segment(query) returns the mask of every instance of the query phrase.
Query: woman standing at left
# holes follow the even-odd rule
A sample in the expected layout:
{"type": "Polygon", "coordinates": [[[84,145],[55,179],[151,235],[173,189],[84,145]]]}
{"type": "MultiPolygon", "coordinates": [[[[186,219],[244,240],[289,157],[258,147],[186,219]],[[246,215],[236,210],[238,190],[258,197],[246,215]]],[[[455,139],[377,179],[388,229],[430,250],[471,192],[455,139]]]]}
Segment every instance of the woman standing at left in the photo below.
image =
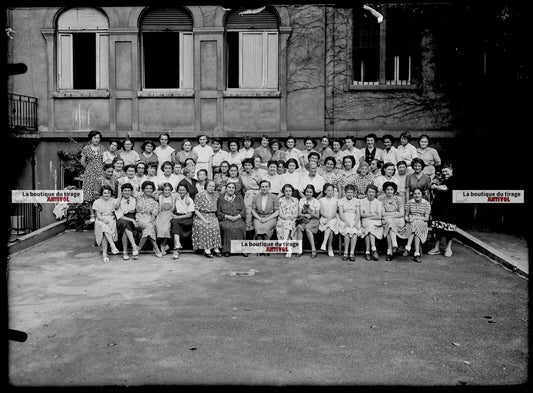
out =
{"type": "MultiPolygon", "coordinates": [[[[81,163],[85,170],[83,174],[83,182],[82,186],[84,202],[87,202],[90,206],[99,196],[97,188],[98,179],[103,175],[103,156],[105,149],[100,143],[102,135],[98,130],[91,130],[88,135],[89,143],[82,148],[81,159],[81,163]]],[[[95,215],[91,207],[91,222],[95,222],[95,215]]]]}
{"type": "Polygon", "coordinates": [[[222,246],[221,241],[220,228],[218,220],[216,215],[217,209],[218,196],[215,190],[215,182],[212,180],[207,180],[205,190],[197,194],[194,200],[195,208],[195,215],[193,220],[192,243],[194,250],[203,250],[204,254],[207,258],[213,258],[213,253],[218,257],[222,256],[219,248],[222,246]]]}

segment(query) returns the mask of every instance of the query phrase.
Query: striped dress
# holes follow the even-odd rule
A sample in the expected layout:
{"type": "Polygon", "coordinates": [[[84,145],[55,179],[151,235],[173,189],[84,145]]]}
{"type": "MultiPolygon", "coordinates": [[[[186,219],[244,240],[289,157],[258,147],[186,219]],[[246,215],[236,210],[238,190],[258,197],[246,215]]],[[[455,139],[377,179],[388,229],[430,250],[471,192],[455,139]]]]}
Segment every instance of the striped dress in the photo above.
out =
{"type": "Polygon", "coordinates": [[[416,202],[414,199],[410,199],[405,206],[405,216],[414,216],[412,222],[406,223],[406,232],[408,236],[412,233],[419,237],[422,243],[426,241],[428,233],[428,225],[427,221],[422,221],[421,219],[417,219],[417,217],[423,218],[425,215],[430,213],[431,209],[431,204],[426,200],[422,198],[420,202],[416,202]]]}

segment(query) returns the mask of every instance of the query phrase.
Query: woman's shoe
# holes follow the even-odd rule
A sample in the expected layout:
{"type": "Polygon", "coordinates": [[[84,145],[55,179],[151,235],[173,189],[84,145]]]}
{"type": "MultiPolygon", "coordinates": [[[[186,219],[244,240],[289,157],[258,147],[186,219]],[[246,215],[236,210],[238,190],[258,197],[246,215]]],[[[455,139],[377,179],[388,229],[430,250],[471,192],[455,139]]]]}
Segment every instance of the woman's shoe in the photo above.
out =
{"type": "Polygon", "coordinates": [[[391,255],[393,254],[387,254],[386,257],[386,261],[391,261],[393,256],[391,255]]]}
{"type": "Polygon", "coordinates": [[[452,250],[447,250],[444,252],[444,256],[447,257],[451,257],[453,254],[452,250]]]}
{"type": "Polygon", "coordinates": [[[426,253],[429,255],[439,255],[441,253],[440,250],[437,250],[433,249],[429,251],[426,253]]]}
{"type": "Polygon", "coordinates": [[[167,250],[163,247],[161,249],[161,253],[163,256],[167,254],[167,250]]]}
{"type": "Polygon", "coordinates": [[[348,254],[344,253],[341,258],[343,261],[344,261],[348,260],[349,256],[348,258],[348,254]]]}
{"type": "Polygon", "coordinates": [[[128,260],[131,258],[126,254],[123,255],[123,260],[128,260]]]}
{"type": "Polygon", "coordinates": [[[409,256],[410,252],[410,250],[405,249],[402,255],[402,256],[406,257],[409,256]]]}
{"type": "Polygon", "coordinates": [[[162,258],[163,256],[163,255],[160,251],[156,251],[155,254],[158,258],[162,258]]]}
{"type": "Polygon", "coordinates": [[[353,262],[355,261],[355,254],[354,256],[353,254],[349,256],[349,260],[353,262]]]}
{"type": "Polygon", "coordinates": [[[117,247],[113,247],[111,251],[113,255],[119,254],[120,252],[117,247]]]}
{"type": "Polygon", "coordinates": [[[370,253],[365,253],[365,260],[370,261],[372,259],[370,255],[370,253]]]}
{"type": "Polygon", "coordinates": [[[224,252],[223,255],[225,257],[229,257],[230,256],[230,252],[224,252]]]}
{"type": "Polygon", "coordinates": [[[214,255],[217,257],[222,257],[222,253],[218,250],[216,250],[215,252],[214,250],[214,255]]]}
{"type": "Polygon", "coordinates": [[[392,249],[393,255],[397,253],[399,252],[397,251],[399,251],[397,246],[393,246],[392,249]]]}
{"type": "Polygon", "coordinates": [[[328,256],[330,257],[334,257],[334,253],[332,249],[330,249],[332,248],[328,249],[328,256]]]}
{"type": "Polygon", "coordinates": [[[108,256],[109,255],[105,254],[103,256],[103,262],[108,263],[110,261],[108,256]]]}
{"type": "Polygon", "coordinates": [[[372,259],[375,261],[379,260],[379,253],[378,255],[377,251],[373,251],[372,255],[372,259]]]}
{"type": "Polygon", "coordinates": [[[211,259],[213,258],[213,254],[209,252],[205,251],[204,252],[204,256],[211,259]]]}
{"type": "Polygon", "coordinates": [[[419,255],[415,255],[413,259],[415,261],[413,262],[421,263],[421,256],[419,255]]]}
{"type": "Polygon", "coordinates": [[[179,258],[179,252],[176,248],[173,253],[173,259],[175,259],[175,260],[179,258]]]}
{"type": "Polygon", "coordinates": [[[316,251],[312,251],[311,254],[311,258],[316,258],[317,256],[317,251],[315,250],[316,251]]]}
{"type": "MultiPolygon", "coordinates": [[[[138,256],[139,254],[139,250],[138,248],[134,248],[132,254],[134,257],[138,256]]],[[[135,257],[134,259],[136,259],[135,257]]]]}

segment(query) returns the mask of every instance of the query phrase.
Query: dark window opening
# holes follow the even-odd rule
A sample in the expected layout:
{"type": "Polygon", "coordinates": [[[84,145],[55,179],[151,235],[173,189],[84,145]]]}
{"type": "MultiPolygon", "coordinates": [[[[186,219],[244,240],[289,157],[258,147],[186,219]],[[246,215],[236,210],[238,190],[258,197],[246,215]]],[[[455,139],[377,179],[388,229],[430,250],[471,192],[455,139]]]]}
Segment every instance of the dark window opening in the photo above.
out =
{"type": "Polygon", "coordinates": [[[73,45],[73,89],[96,89],[96,34],[88,33],[74,33],[72,35],[73,45]]]}
{"type": "Polygon", "coordinates": [[[228,88],[239,88],[239,32],[227,32],[227,52],[228,60],[227,58],[228,70],[227,68],[228,76],[228,88]]]}
{"type": "Polygon", "coordinates": [[[354,71],[354,80],[365,82],[377,82],[379,79],[379,65],[380,57],[379,53],[380,41],[380,28],[375,17],[364,12],[354,12],[354,23],[355,27],[354,34],[354,63],[353,67],[354,71]]]}
{"type": "Polygon", "coordinates": [[[145,88],[179,88],[179,32],[158,32],[148,33],[144,32],[143,37],[144,65],[144,72],[145,88]]]}

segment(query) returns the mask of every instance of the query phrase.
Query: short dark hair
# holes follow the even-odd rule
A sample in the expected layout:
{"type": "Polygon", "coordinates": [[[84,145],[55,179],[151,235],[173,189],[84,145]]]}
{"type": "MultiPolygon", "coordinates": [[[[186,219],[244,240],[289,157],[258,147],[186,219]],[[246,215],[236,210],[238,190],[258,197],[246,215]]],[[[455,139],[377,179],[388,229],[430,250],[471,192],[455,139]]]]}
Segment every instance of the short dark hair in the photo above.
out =
{"type": "Polygon", "coordinates": [[[111,164],[105,164],[103,168],[105,172],[108,168],[109,169],[112,168],[113,170],[113,165],[111,164]]]}
{"type": "Polygon", "coordinates": [[[229,174],[229,171],[233,168],[234,168],[238,171],[236,172],[239,173],[239,169],[238,165],[235,164],[235,163],[231,163],[233,164],[230,164],[228,171],[229,174]]]}
{"type": "Polygon", "coordinates": [[[367,194],[369,189],[373,189],[376,193],[377,195],[378,191],[379,191],[377,186],[373,184],[368,184],[365,190],[365,194],[367,194]]]}
{"type": "Polygon", "coordinates": [[[296,169],[300,168],[299,167],[298,161],[297,160],[293,158],[289,158],[285,163],[285,164],[287,168],[290,163],[294,163],[296,165],[296,169]]]}
{"type": "Polygon", "coordinates": [[[334,190],[334,185],[331,183],[325,183],[323,186],[322,191],[323,195],[324,193],[325,195],[327,188],[331,186],[334,190]]]}
{"type": "Polygon", "coordinates": [[[259,184],[260,186],[264,183],[268,183],[268,184],[270,188],[271,184],[269,180],[264,179],[262,180],[261,180],[259,184]]]}
{"type": "Polygon", "coordinates": [[[281,190],[284,194],[286,188],[289,187],[291,188],[292,194],[295,194],[295,189],[293,185],[291,184],[284,184],[281,190]]]}
{"type": "Polygon", "coordinates": [[[269,160],[267,163],[267,167],[270,167],[272,164],[276,165],[277,168],[277,161],[275,160],[269,160]]]}
{"type": "Polygon", "coordinates": [[[283,160],[278,160],[277,163],[278,167],[279,165],[283,165],[284,169],[286,166],[286,162],[283,160]]]}
{"type": "Polygon", "coordinates": [[[329,136],[325,135],[323,135],[320,139],[321,142],[323,139],[327,139],[328,141],[328,146],[330,142],[330,140],[329,136]]]}
{"type": "Polygon", "coordinates": [[[103,191],[105,190],[109,190],[112,195],[114,192],[114,190],[108,185],[103,185],[102,187],[101,185],[100,191],[100,195],[103,195],[103,191]]]}
{"type": "Polygon", "coordinates": [[[386,141],[384,140],[389,139],[391,142],[392,143],[394,142],[394,138],[391,134],[387,134],[382,137],[382,141],[386,141]]]}
{"type": "Polygon", "coordinates": [[[228,142],[228,149],[229,149],[231,144],[234,143],[237,145],[237,149],[241,148],[240,147],[240,141],[238,139],[232,138],[234,139],[229,139],[228,142]]]}
{"type": "Polygon", "coordinates": [[[204,136],[205,136],[207,141],[206,143],[209,143],[210,139],[208,135],[204,134],[199,134],[201,135],[198,135],[196,139],[199,144],[199,142],[200,138],[204,136]]]}
{"type": "Polygon", "coordinates": [[[356,141],[356,138],[355,137],[351,135],[348,135],[344,137],[344,142],[347,139],[353,140],[352,141],[355,145],[356,141]]]}
{"type": "Polygon", "coordinates": [[[121,148],[121,144],[119,140],[118,139],[114,139],[114,138],[109,141],[110,146],[112,143],[116,143],[117,147],[117,149],[120,149],[121,148]]]}
{"type": "Polygon", "coordinates": [[[184,139],[181,144],[181,150],[185,150],[184,149],[183,147],[186,142],[187,142],[191,143],[191,147],[192,146],[192,142],[188,139],[184,139]]]}
{"type": "Polygon", "coordinates": [[[342,160],[342,164],[344,168],[345,166],[344,164],[346,159],[349,159],[352,163],[352,168],[356,166],[355,165],[356,161],[354,156],[352,155],[345,155],[342,160]]]}
{"type": "Polygon", "coordinates": [[[124,191],[125,189],[129,189],[133,191],[133,187],[131,183],[125,183],[121,185],[121,191],[124,191]]]}
{"type": "Polygon", "coordinates": [[[208,171],[207,170],[202,168],[203,169],[199,169],[197,172],[197,176],[200,172],[205,172],[206,177],[208,175],[208,171]]]}
{"type": "Polygon", "coordinates": [[[304,141],[304,145],[307,141],[311,141],[313,145],[314,148],[317,144],[315,140],[311,138],[305,138],[304,141]]]}
{"type": "Polygon", "coordinates": [[[144,191],[147,186],[151,186],[154,191],[156,190],[156,188],[154,182],[147,180],[149,181],[144,181],[141,185],[141,189],[144,191]]]}
{"type": "Polygon", "coordinates": [[[387,181],[383,183],[382,190],[385,191],[388,187],[392,187],[393,188],[395,193],[397,192],[398,187],[396,183],[395,182],[387,181]]]}
{"type": "Polygon", "coordinates": [[[220,144],[221,145],[222,145],[222,141],[221,138],[217,137],[211,139],[211,143],[215,143],[215,142],[220,144]]]}
{"type": "Polygon", "coordinates": [[[284,145],[283,144],[279,139],[275,138],[276,139],[269,140],[269,146],[271,146],[276,143],[278,144],[280,148],[284,145]]]}
{"type": "Polygon", "coordinates": [[[162,136],[166,136],[168,140],[169,143],[170,141],[170,135],[166,132],[164,132],[160,134],[159,133],[158,140],[160,140],[162,136]]]}
{"type": "Polygon", "coordinates": [[[112,161],[112,165],[113,165],[118,161],[122,161],[124,164],[124,159],[119,156],[115,156],[112,161]]]}
{"type": "Polygon", "coordinates": [[[152,145],[152,147],[154,147],[154,143],[150,140],[145,140],[141,146],[141,150],[143,150],[143,152],[148,144],[152,145]]]}
{"type": "Polygon", "coordinates": [[[410,141],[412,137],[411,136],[410,132],[406,131],[400,134],[400,138],[404,138],[408,140],[409,141],[410,141]]]}
{"type": "Polygon", "coordinates": [[[125,138],[124,138],[122,142],[122,146],[124,146],[124,145],[127,141],[131,142],[132,146],[132,149],[134,145],[134,141],[131,138],[127,137],[125,138]]]}
{"type": "Polygon", "coordinates": [[[382,166],[381,171],[382,175],[385,175],[385,170],[390,166],[392,166],[393,167],[395,172],[394,173],[396,172],[396,168],[394,164],[391,162],[387,162],[382,166]]]}
{"type": "Polygon", "coordinates": [[[331,161],[335,167],[336,165],[336,159],[334,157],[330,156],[329,156],[324,159],[324,166],[327,162],[331,161]]]}
{"type": "Polygon", "coordinates": [[[400,166],[398,165],[403,165],[407,167],[408,167],[407,163],[403,160],[401,160],[396,163],[396,167],[400,166]]]}
{"type": "Polygon", "coordinates": [[[453,170],[453,166],[452,163],[447,162],[447,163],[442,164],[440,168],[440,171],[442,171],[442,169],[447,168],[453,170]]]}
{"type": "Polygon", "coordinates": [[[412,159],[411,163],[411,167],[414,168],[414,166],[416,163],[420,163],[422,167],[422,170],[425,166],[425,162],[421,159],[422,158],[416,157],[412,159]]]}
{"type": "Polygon", "coordinates": [[[184,162],[186,166],[187,164],[188,163],[186,162],[191,161],[196,165],[196,160],[194,158],[190,157],[189,157],[187,158],[186,158],[184,162]]]}
{"type": "MultiPolygon", "coordinates": [[[[254,164],[254,159],[252,158],[246,158],[241,161],[242,166],[244,167],[245,164],[250,164],[253,168],[254,164]]],[[[222,163],[221,164],[222,166],[222,163]]]]}
{"type": "Polygon", "coordinates": [[[166,161],[162,163],[160,167],[161,171],[164,171],[164,167],[167,165],[169,165],[173,170],[174,166],[171,161],[166,161]]]}
{"type": "Polygon", "coordinates": [[[428,146],[429,145],[431,141],[428,135],[424,134],[422,134],[418,139],[418,141],[419,143],[422,138],[426,138],[428,142],[428,146]]]}
{"type": "Polygon", "coordinates": [[[355,192],[356,190],[356,186],[353,184],[348,184],[344,187],[344,191],[346,191],[351,190],[355,192]]]}
{"type": "Polygon", "coordinates": [[[311,156],[315,156],[319,159],[317,160],[320,160],[320,154],[317,152],[313,152],[315,151],[311,152],[308,155],[308,160],[309,160],[311,156]]]}
{"type": "Polygon", "coordinates": [[[135,165],[131,164],[129,164],[125,166],[123,168],[124,173],[125,171],[126,173],[129,168],[133,168],[134,170],[136,169],[135,165]]]}
{"type": "Polygon", "coordinates": [[[88,140],[91,140],[94,136],[99,135],[102,140],[102,135],[100,131],[96,130],[91,130],[88,134],[88,140]]]}
{"type": "Polygon", "coordinates": [[[135,165],[135,169],[137,170],[138,166],[142,164],[144,166],[144,170],[148,169],[147,168],[147,166],[146,162],[142,161],[138,161],[135,165]]]}
{"type": "Polygon", "coordinates": [[[296,139],[292,136],[289,135],[285,140],[285,145],[287,142],[288,141],[292,139],[295,143],[296,145],[296,139]]]}
{"type": "Polygon", "coordinates": [[[174,188],[171,183],[166,182],[162,184],[161,184],[159,188],[162,190],[164,190],[165,187],[170,187],[170,188],[172,192],[174,188]]]}
{"type": "Polygon", "coordinates": [[[369,138],[373,138],[375,142],[377,139],[377,138],[376,134],[372,133],[371,133],[367,135],[366,134],[365,140],[369,138]]]}

